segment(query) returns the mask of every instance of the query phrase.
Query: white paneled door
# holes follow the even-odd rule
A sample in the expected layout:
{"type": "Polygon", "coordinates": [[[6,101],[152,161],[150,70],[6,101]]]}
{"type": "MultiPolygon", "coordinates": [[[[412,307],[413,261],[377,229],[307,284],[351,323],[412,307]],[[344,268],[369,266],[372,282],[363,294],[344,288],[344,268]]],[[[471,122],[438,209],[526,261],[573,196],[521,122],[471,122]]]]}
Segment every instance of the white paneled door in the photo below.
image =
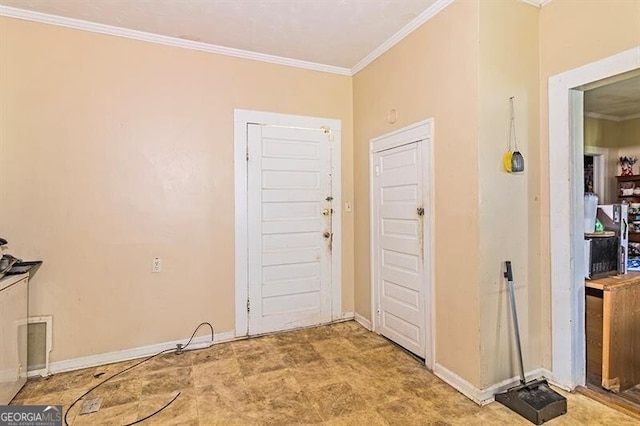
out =
{"type": "Polygon", "coordinates": [[[424,229],[425,207],[423,203],[423,179],[422,142],[416,142],[374,153],[373,184],[374,248],[374,273],[377,297],[376,330],[383,335],[423,358],[427,357],[426,302],[424,259],[424,229]]]}
{"type": "Polygon", "coordinates": [[[248,124],[248,145],[248,295],[249,335],[258,334],[324,323],[331,321],[331,272],[332,214],[330,136],[321,130],[248,124]]]}

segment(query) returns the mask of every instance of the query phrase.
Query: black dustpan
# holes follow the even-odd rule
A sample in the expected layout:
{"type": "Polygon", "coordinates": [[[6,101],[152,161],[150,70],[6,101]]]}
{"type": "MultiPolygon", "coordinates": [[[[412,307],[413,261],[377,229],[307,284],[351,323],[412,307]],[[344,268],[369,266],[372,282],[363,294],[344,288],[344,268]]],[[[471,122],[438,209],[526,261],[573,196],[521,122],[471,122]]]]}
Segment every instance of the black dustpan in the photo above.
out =
{"type": "Polygon", "coordinates": [[[525,379],[515,299],[512,270],[510,261],[506,261],[506,270],[504,275],[508,281],[511,306],[516,342],[519,359],[520,377],[520,385],[514,387],[503,393],[495,394],[495,400],[499,402],[533,423],[539,425],[549,420],[559,416],[567,412],[567,403],[564,397],[550,388],[546,380],[542,379],[533,380],[527,383],[525,379]]]}

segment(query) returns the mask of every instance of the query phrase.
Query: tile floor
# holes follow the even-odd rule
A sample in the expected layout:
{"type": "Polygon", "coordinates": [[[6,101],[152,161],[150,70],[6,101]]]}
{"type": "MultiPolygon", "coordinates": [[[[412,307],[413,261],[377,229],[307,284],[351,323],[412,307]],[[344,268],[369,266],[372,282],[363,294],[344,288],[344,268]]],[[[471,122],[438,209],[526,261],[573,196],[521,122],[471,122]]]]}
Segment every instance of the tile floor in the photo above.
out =
{"type": "MultiPolygon", "coordinates": [[[[437,378],[412,357],[383,338],[369,332],[353,321],[216,345],[209,349],[176,355],[171,353],[156,358],[112,380],[89,394],[86,399],[104,398],[99,412],[79,416],[80,402],[68,414],[69,425],[125,425],[153,413],[181,392],[173,404],[142,424],[165,425],[323,424],[330,425],[526,425],[530,424],[498,403],[480,407],[437,378]]],[[[55,375],[47,379],[31,380],[15,398],[12,404],[63,404],[65,409],[80,395],[105,378],[134,362],[127,362],[55,375]]],[[[579,394],[568,394],[569,413],[546,424],[554,425],[638,425],[638,421],[579,394]]]]}

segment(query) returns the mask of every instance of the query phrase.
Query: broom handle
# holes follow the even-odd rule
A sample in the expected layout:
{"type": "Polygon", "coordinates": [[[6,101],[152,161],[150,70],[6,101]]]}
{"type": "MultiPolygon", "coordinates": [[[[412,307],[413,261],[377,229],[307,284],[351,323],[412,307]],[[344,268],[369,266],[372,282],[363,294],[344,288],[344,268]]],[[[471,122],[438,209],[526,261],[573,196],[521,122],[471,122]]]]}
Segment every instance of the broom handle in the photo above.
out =
{"type": "Polygon", "coordinates": [[[513,277],[511,265],[511,261],[506,261],[505,264],[506,270],[504,274],[508,281],[510,299],[516,342],[517,347],[520,373],[520,380],[523,385],[526,383],[524,370],[523,363],[523,359],[521,347],[519,328],[516,305],[515,296],[515,291],[513,281],[513,277]]]}

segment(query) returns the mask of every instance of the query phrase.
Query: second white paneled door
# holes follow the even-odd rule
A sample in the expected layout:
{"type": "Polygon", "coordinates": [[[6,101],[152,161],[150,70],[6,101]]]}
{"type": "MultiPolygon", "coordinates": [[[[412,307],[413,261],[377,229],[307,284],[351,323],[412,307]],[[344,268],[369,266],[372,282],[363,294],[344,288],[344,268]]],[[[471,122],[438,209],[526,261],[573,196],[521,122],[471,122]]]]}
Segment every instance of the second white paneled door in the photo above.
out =
{"type": "Polygon", "coordinates": [[[425,213],[429,215],[428,206],[424,206],[424,190],[423,141],[418,141],[373,153],[374,168],[373,170],[374,272],[377,300],[376,315],[376,330],[383,335],[423,358],[427,357],[427,339],[429,334],[427,328],[426,286],[424,260],[425,213]]]}
{"type": "Polygon", "coordinates": [[[252,335],[324,323],[331,321],[331,260],[332,228],[331,164],[329,135],[321,130],[249,124],[247,129],[248,143],[248,295],[249,321],[248,334],[252,335]]]}

